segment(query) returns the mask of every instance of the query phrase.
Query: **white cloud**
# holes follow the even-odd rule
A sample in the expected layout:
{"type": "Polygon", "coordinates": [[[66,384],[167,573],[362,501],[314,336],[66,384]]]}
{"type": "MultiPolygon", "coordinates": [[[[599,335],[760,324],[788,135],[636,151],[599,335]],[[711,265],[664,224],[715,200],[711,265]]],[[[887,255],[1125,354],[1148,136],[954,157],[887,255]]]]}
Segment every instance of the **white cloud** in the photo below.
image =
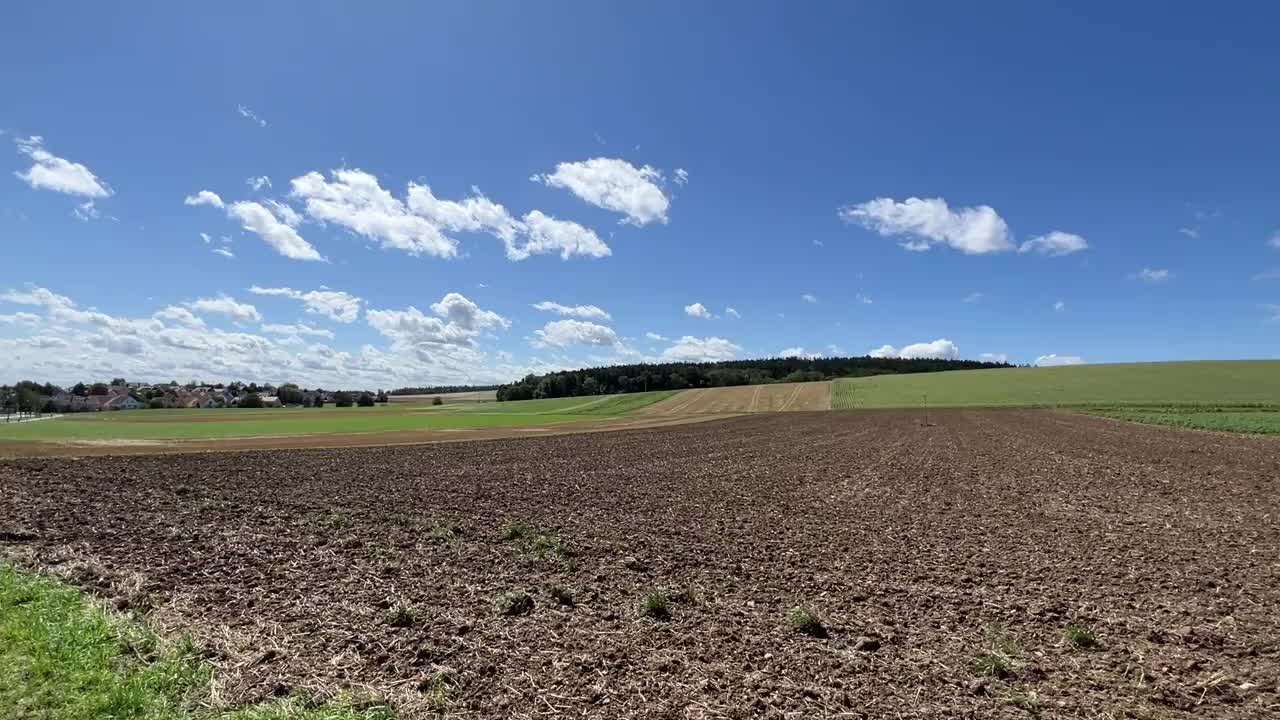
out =
{"type": "Polygon", "coordinates": [[[806,359],[816,359],[822,357],[822,353],[807,351],[802,347],[790,347],[777,352],[776,357],[783,358],[790,358],[792,357],[806,359]]]}
{"type": "Polygon", "coordinates": [[[215,298],[201,298],[186,305],[195,312],[221,314],[231,318],[234,322],[241,323],[250,321],[261,322],[261,314],[253,305],[239,302],[228,296],[224,295],[215,298]]]}
{"type": "Polygon", "coordinates": [[[567,347],[571,345],[618,346],[620,341],[614,330],[605,326],[585,321],[567,319],[548,322],[543,328],[534,332],[537,337],[533,344],[537,347],[567,347]]]}
{"type": "Polygon", "coordinates": [[[656,221],[666,224],[669,201],[660,186],[664,178],[658,170],[648,165],[636,167],[623,160],[602,157],[579,162],[560,162],[553,173],[535,175],[531,179],[551,187],[564,188],[583,200],[595,206],[626,215],[624,222],[640,226],[656,221]]]}
{"type": "Polygon", "coordinates": [[[258,125],[265,128],[267,125],[267,121],[256,114],[255,112],[243,105],[239,105],[237,108],[239,114],[243,117],[250,120],[258,125]]]}
{"type": "Polygon", "coordinates": [[[863,304],[873,304],[873,300],[868,296],[858,293],[860,294],[855,295],[855,300],[863,304]]]}
{"type": "Polygon", "coordinates": [[[167,323],[175,323],[186,327],[195,328],[205,328],[205,322],[200,318],[191,313],[187,308],[176,306],[169,306],[154,313],[152,318],[167,323]]]}
{"type": "Polygon", "coordinates": [[[684,307],[684,312],[691,317],[706,319],[711,319],[714,317],[710,311],[700,302],[696,302],[684,307]]]}
{"type": "Polygon", "coordinates": [[[1032,252],[1053,256],[1062,256],[1086,250],[1089,246],[1085,238],[1075,234],[1058,231],[1053,231],[1047,234],[1035,237],[1021,244],[1017,251],[1021,254],[1032,252]]]}
{"type": "Polygon", "coordinates": [[[319,337],[331,340],[335,339],[335,333],[326,329],[313,327],[302,323],[290,324],[262,324],[259,329],[264,333],[280,336],[280,341],[289,344],[300,344],[305,342],[304,337],[319,337]]]}
{"type": "Polygon", "coordinates": [[[650,332],[646,332],[645,337],[653,341],[665,341],[669,339],[665,336],[651,331],[650,332]]]}
{"type": "Polygon", "coordinates": [[[15,325],[19,324],[24,325],[35,326],[39,321],[39,316],[32,313],[24,312],[11,313],[13,314],[0,314],[0,324],[6,324],[15,325]]]}
{"type": "Polygon", "coordinates": [[[94,200],[88,200],[78,205],[73,209],[73,213],[76,218],[86,222],[100,218],[100,211],[96,208],[94,200]]]}
{"type": "Polygon", "coordinates": [[[1036,358],[1034,365],[1042,367],[1073,365],[1084,364],[1083,358],[1079,356],[1048,354],[1036,358]]]}
{"type": "Polygon", "coordinates": [[[977,359],[982,362],[1001,363],[1008,363],[1008,355],[1005,353],[980,353],[977,359]]]}
{"type": "Polygon", "coordinates": [[[302,224],[304,218],[291,206],[273,199],[267,199],[265,203],[281,221],[290,227],[295,228],[302,224]]]}
{"type": "Polygon", "coordinates": [[[687,184],[689,176],[688,172],[682,168],[676,168],[674,172],[674,182],[678,185],[684,186],[683,185],[687,184]]]}
{"type": "Polygon", "coordinates": [[[291,259],[317,261],[325,261],[324,257],[289,224],[282,221],[266,207],[256,202],[240,201],[227,206],[227,214],[241,223],[243,229],[256,234],[281,255],[291,259]]]}
{"type": "Polygon", "coordinates": [[[535,209],[523,217],[523,226],[527,233],[525,242],[506,242],[506,256],[512,260],[523,260],[534,254],[542,254],[559,251],[561,258],[566,260],[574,256],[583,256],[597,258],[611,256],[611,250],[592,230],[574,222],[561,220],[548,216],[535,209]]]}
{"type": "Polygon", "coordinates": [[[200,231],[199,235],[205,244],[210,244],[212,241],[212,237],[208,234],[200,231]]]}
{"type": "Polygon", "coordinates": [[[440,228],[425,218],[410,213],[405,204],[381,187],[374,176],[360,170],[331,170],[332,181],[326,181],[321,173],[314,171],[293,179],[291,195],[303,201],[308,215],[316,220],[340,225],[359,235],[379,242],[382,247],[404,250],[414,255],[425,254],[447,258],[457,256],[457,242],[443,234],[440,228]]]}
{"type": "Polygon", "coordinates": [[[230,251],[225,248],[219,247],[217,248],[212,248],[211,252],[220,256],[230,259],[234,259],[235,255],[230,251]]]}
{"type": "Polygon", "coordinates": [[[726,307],[725,312],[726,315],[735,318],[741,318],[741,314],[735,308],[731,307],[726,307]]]}
{"type": "Polygon", "coordinates": [[[1276,230],[1268,240],[1267,243],[1268,246],[1275,249],[1280,250],[1280,230],[1276,230]]]}
{"type": "Polygon", "coordinates": [[[476,188],[472,188],[474,195],[459,201],[442,200],[435,197],[428,185],[409,183],[407,195],[407,205],[410,211],[438,227],[452,231],[487,232],[503,240],[509,246],[523,230],[520,225],[503,206],[487,198],[476,188]]]}
{"type": "Polygon", "coordinates": [[[930,342],[913,344],[900,348],[887,344],[868,352],[869,357],[886,358],[923,359],[958,359],[960,355],[959,348],[951,341],[944,338],[930,342]]]}
{"type": "Polygon", "coordinates": [[[430,305],[435,317],[426,315],[413,306],[403,310],[368,310],[365,315],[369,325],[385,336],[393,340],[395,348],[412,352],[419,358],[458,360],[458,355],[448,355],[452,348],[472,349],[476,344],[476,339],[485,329],[504,329],[510,326],[510,322],[495,312],[480,309],[477,305],[458,293],[448,293],[438,302],[430,305]]]}
{"type": "Polygon", "coordinates": [[[886,236],[907,238],[904,248],[915,251],[927,250],[933,244],[945,244],[967,254],[980,254],[1006,251],[1014,249],[1007,223],[991,207],[984,205],[952,211],[943,198],[924,199],[912,197],[902,202],[882,197],[863,203],[844,207],[839,210],[839,217],[846,223],[860,225],[886,236]]]}
{"type": "Polygon", "coordinates": [[[1193,239],[1198,239],[1200,236],[1200,230],[1196,227],[1179,227],[1178,232],[1193,239]]]}
{"type": "Polygon", "coordinates": [[[1166,269],[1158,269],[1144,268],[1130,277],[1152,284],[1162,283],[1168,280],[1172,277],[1171,272],[1166,269]]]}
{"type": "Polygon", "coordinates": [[[818,303],[817,297],[810,293],[806,293],[801,295],[801,300],[807,303],[814,304],[818,303]]]}
{"type": "Polygon", "coordinates": [[[184,205],[192,206],[207,205],[222,209],[226,206],[220,196],[213,192],[208,190],[202,190],[193,195],[189,195],[184,198],[184,205]]]}
{"type": "Polygon", "coordinates": [[[501,328],[506,328],[510,327],[510,322],[496,312],[482,310],[478,305],[459,293],[449,292],[440,301],[430,306],[434,313],[467,330],[477,330],[501,328]]]}
{"type": "Polygon", "coordinates": [[[44,189],[71,195],[76,195],[93,199],[110,197],[114,192],[86,166],[54,155],[44,148],[42,136],[32,136],[24,139],[15,139],[19,153],[28,156],[33,162],[32,166],[25,171],[15,172],[15,176],[22,180],[34,189],[44,189]]]}
{"type": "Polygon", "coordinates": [[[1053,310],[1057,312],[1061,312],[1065,310],[1066,306],[1065,302],[1061,300],[1057,300],[1053,306],[1053,310]]]}
{"type": "Polygon", "coordinates": [[[543,301],[532,305],[535,309],[557,313],[561,315],[590,319],[611,320],[610,314],[598,306],[588,305],[567,306],[553,301],[543,301]]]}
{"type": "Polygon", "coordinates": [[[252,294],[285,297],[303,302],[307,312],[322,315],[336,322],[347,323],[353,322],[358,318],[362,299],[344,291],[333,290],[326,288],[305,292],[287,287],[267,288],[254,285],[248,289],[252,294]]]}
{"type": "Polygon", "coordinates": [[[272,188],[272,184],[270,178],[266,175],[251,177],[246,180],[246,184],[255,192],[260,191],[263,187],[272,188]]]}
{"type": "Polygon", "coordinates": [[[661,359],[667,362],[706,362],[731,360],[743,349],[729,340],[717,337],[700,338],[691,336],[682,336],[679,340],[662,352],[661,359]]]}
{"type": "Polygon", "coordinates": [[[963,303],[975,303],[980,301],[984,297],[984,293],[980,292],[973,292],[961,299],[963,303]]]}

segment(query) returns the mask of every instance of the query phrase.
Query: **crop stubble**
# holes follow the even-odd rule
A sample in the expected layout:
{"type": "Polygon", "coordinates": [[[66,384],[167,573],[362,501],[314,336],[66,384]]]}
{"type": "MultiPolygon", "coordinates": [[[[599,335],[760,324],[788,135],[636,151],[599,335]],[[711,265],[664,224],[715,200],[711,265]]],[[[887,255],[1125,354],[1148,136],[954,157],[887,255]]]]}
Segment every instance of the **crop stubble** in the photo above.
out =
{"type": "Polygon", "coordinates": [[[410,716],[440,711],[458,717],[1026,717],[1027,709],[1061,717],[1263,717],[1280,709],[1280,608],[1279,444],[1272,440],[1199,434],[1040,411],[938,411],[925,427],[918,412],[885,411],[851,414],[774,414],[653,430],[425,446],[0,462],[0,552],[132,607],[147,608],[157,623],[193,631],[218,664],[223,697],[234,701],[352,684],[389,691],[410,716]],[[1020,647],[1012,677],[981,677],[973,667],[997,626],[1020,647]],[[558,538],[572,556],[541,553],[530,540],[502,541],[512,522],[558,538]],[[800,634],[787,623],[788,611],[802,605],[819,613],[830,634],[825,640],[800,634]],[[1074,649],[1061,642],[1067,624],[1088,625],[1101,639],[1099,649],[1074,649]],[[535,603],[529,614],[504,616],[496,602],[511,591],[528,591],[535,603]],[[644,598],[656,590],[672,598],[666,623],[641,614],[644,598]],[[386,618],[401,603],[416,610],[412,626],[395,628],[386,618]],[[573,607],[552,600],[553,585],[572,591],[573,607]]]}

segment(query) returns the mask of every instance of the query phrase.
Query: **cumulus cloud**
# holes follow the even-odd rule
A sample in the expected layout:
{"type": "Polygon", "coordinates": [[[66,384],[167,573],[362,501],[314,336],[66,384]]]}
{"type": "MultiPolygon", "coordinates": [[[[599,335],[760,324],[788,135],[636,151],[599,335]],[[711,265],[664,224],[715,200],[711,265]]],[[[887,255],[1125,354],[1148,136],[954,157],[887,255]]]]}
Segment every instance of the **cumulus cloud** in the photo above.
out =
{"type": "Polygon", "coordinates": [[[1036,358],[1034,365],[1042,367],[1077,365],[1085,363],[1081,356],[1067,355],[1047,354],[1036,358]]]}
{"type": "Polygon", "coordinates": [[[661,353],[661,359],[666,362],[707,362],[731,360],[735,358],[742,348],[729,340],[717,337],[700,338],[686,335],[682,337],[661,353]]]}
{"type": "Polygon", "coordinates": [[[333,290],[323,287],[319,290],[303,291],[287,287],[272,288],[255,285],[249,288],[249,292],[259,295],[286,297],[303,303],[307,312],[322,315],[337,322],[346,323],[354,322],[358,318],[362,299],[344,291],[333,290]]]}
{"type": "Polygon", "coordinates": [[[237,108],[238,113],[243,117],[253,122],[259,126],[265,128],[267,125],[267,121],[259,116],[255,112],[243,105],[239,105],[237,108]]]}
{"type": "Polygon", "coordinates": [[[707,319],[713,318],[713,314],[700,302],[696,302],[684,307],[684,312],[689,316],[698,318],[707,319]]]}
{"type": "Polygon", "coordinates": [[[684,186],[683,185],[687,184],[689,176],[688,172],[682,168],[676,168],[674,172],[674,182],[678,185],[684,186]]]}
{"type": "Polygon", "coordinates": [[[869,357],[886,358],[923,359],[958,359],[960,355],[959,348],[950,340],[943,338],[930,342],[914,343],[901,348],[886,344],[868,352],[869,357]]]}
{"type": "Polygon", "coordinates": [[[192,206],[207,205],[221,209],[226,206],[219,195],[209,190],[201,190],[193,195],[189,195],[184,198],[184,205],[192,206]]]}
{"type": "Polygon", "coordinates": [[[152,318],[165,323],[175,323],[186,327],[195,328],[204,328],[205,324],[203,320],[195,315],[186,308],[177,306],[169,306],[153,314],[152,318]]]}
{"type": "Polygon", "coordinates": [[[43,138],[39,136],[15,139],[19,153],[29,157],[33,163],[27,170],[15,172],[15,176],[22,180],[34,189],[41,189],[93,199],[110,197],[114,192],[86,166],[54,155],[45,148],[43,138]]]}
{"type": "Polygon", "coordinates": [[[235,322],[240,323],[252,321],[257,322],[261,321],[261,314],[252,304],[241,303],[226,295],[222,295],[216,298],[202,298],[187,304],[190,309],[197,312],[219,314],[227,316],[235,322]]]}
{"type": "Polygon", "coordinates": [[[270,178],[266,175],[251,177],[246,180],[246,184],[255,192],[259,191],[264,187],[271,188],[272,184],[270,178]]]}
{"type": "Polygon", "coordinates": [[[337,336],[332,331],[307,325],[302,323],[294,324],[264,324],[260,326],[259,330],[264,333],[276,336],[278,342],[296,345],[304,344],[307,337],[317,337],[332,340],[337,336]]]}
{"type": "Polygon", "coordinates": [[[1130,276],[1133,278],[1147,283],[1156,284],[1164,282],[1170,279],[1172,275],[1170,271],[1166,269],[1160,269],[1144,268],[1130,276]]]}
{"type": "Polygon", "coordinates": [[[741,314],[735,308],[730,306],[725,308],[725,315],[735,318],[741,318],[741,314]]]}
{"type": "Polygon", "coordinates": [[[39,320],[39,316],[32,313],[24,312],[11,313],[13,314],[0,314],[0,324],[19,325],[35,326],[39,320]]]}
{"type": "Polygon", "coordinates": [[[663,177],[660,171],[648,165],[636,167],[624,160],[600,157],[578,162],[561,162],[552,173],[534,175],[531,179],[551,187],[566,189],[581,199],[597,207],[626,215],[622,222],[642,226],[655,221],[667,224],[669,200],[661,188],[663,177]]]}
{"type": "Polygon", "coordinates": [[[653,341],[665,341],[669,339],[665,336],[651,331],[645,334],[646,338],[653,341]]]}
{"type": "Polygon", "coordinates": [[[911,197],[902,202],[882,197],[866,202],[841,208],[838,214],[845,223],[860,225],[884,236],[902,238],[904,249],[916,251],[928,250],[932,245],[944,244],[967,254],[981,254],[1006,251],[1014,249],[1007,223],[990,207],[985,205],[952,210],[943,198],[924,199],[911,197]]]}
{"type": "Polygon", "coordinates": [[[506,242],[506,256],[512,260],[523,260],[532,255],[558,252],[563,260],[576,256],[599,258],[611,255],[611,250],[592,230],[574,222],[561,220],[548,216],[536,209],[524,215],[523,226],[526,231],[523,241],[506,242]]]}
{"type": "Polygon", "coordinates": [[[1058,231],[1053,231],[1047,234],[1035,237],[1021,244],[1017,250],[1021,254],[1032,252],[1053,256],[1062,256],[1086,250],[1089,246],[1085,238],[1075,234],[1058,231]]]}
{"type": "Polygon", "coordinates": [[[791,358],[816,359],[822,357],[822,353],[809,351],[802,347],[791,347],[779,351],[776,356],[780,358],[791,358]]]}
{"type": "Polygon", "coordinates": [[[1008,363],[1008,355],[1005,353],[980,353],[977,359],[982,362],[1001,363],[1008,363]]]}
{"type": "Polygon", "coordinates": [[[588,319],[611,320],[610,314],[598,306],[590,305],[581,305],[569,306],[551,301],[542,301],[531,306],[536,309],[568,316],[588,319]]]}
{"type": "Polygon", "coordinates": [[[292,259],[315,261],[325,261],[324,257],[290,225],[279,218],[259,202],[241,201],[227,206],[227,214],[241,223],[243,229],[257,235],[282,256],[292,259]]]}
{"type": "Polygon", "coordinates": [[[393,348],[413,351],[418,358],[432,360],[459,357],[447,354],[454,349],[470,349],[476,345],[476,339],[485,329],[504,329],[510,326],[510,322],[495,312],[483,310],[459,293],[450,293],[429,307],[434,315],[428,315],[411,306],[404,310],[366,310],[366,319],[370,326],[393,341],[393,348]]]}
{"type": "Polygon", "coordinates": [[[549,322],[541,329],[535,331],[536,339],[533,344],[538,347],[567,347],[573,345],[606,346],[616,347],[620,344],[618,336],[611,328],[591,322],[570,319],[549,322]]]}
{"type": "Polygon", "coordinates": [[[459,201],[439,199],[426,184],[409,183],[405,202],[380,186],[376,177],[362,170],[331,170],[331,181],[315,171],[292,180],[292,196],[303,201],[308,215],[318,221],[340,225],[359,235],[378,242],[382,247],[403,250],[412,254],[451,258],[458,255],[458,242],[448,232],[485,232],[503,241],[508,259],[523,260],[538,254],[559,253],[563,260],[578,256],[599,258],[610,255],[610,249],[592,230],[574,222],[560,220],[533,209],[518,221],[502,205],[490,200],[473,187],[474,195],[459,201]]]}

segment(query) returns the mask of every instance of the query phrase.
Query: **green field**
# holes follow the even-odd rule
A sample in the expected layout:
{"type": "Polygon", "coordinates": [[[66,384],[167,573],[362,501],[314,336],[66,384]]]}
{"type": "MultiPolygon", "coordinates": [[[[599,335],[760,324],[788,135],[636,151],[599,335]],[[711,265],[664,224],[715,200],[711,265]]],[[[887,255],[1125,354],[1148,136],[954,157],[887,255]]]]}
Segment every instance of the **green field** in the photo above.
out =
{"type": "Polygon", "coordinates": [[[1247,406],[1280,406],[1280,361],[1213,361],[1093,365],[1041,368],[1017,368],[880,376],[837,380],[833,396],[833,409],[915,407],[982,407],[1019,406],[1054,407],[1125,406],[1209,406],[1215,408],[1247,406]]]}
{"type": "Polygon", "coordinates": [[[540,425],[618,417],[672,395],[673,391],[598,397],[579,397],[484,404],[350,408],[144,410],[72,414],[54,419],[28,423],[0,424],[0,440],[61,441],[161,440],[308,435],[334,433],[374,433],[394,431],[540,425]]]}
{"type": "Polygon", "coordinates": [[[1089,410],[1091,414],[1139,422],[1202,430],[1262,434],[1280,434],[1280,411],[1227,409],[1217,410],[1204,410],[1173,407],[1151,407],[1145,408],[1107,409],[1089,410]]]}

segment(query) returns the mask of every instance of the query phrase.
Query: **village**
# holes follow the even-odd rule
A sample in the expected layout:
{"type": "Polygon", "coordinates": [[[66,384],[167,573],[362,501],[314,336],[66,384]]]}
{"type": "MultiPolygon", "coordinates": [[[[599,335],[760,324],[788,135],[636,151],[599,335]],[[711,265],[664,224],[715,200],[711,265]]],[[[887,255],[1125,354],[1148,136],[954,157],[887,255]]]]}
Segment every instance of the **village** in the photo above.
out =
{"type": "Polygon", "coordinates": [[[234,382],[227,384],[204,384],[193,382],[181,385],[175,382],[153,384],[127,381],[123,378],[115,378],[109,383],[97,382],[89,384],[78,382],[68,390],[51,384],[22,381],[11,387],[0,387],[0,412],[61,413],[163,409],[269,408],[286,406],[319,407],[329,404],[340,406],[371,406],[389,401],[384,391],[328,391],[321,389],[304,389],[291,382],[279,385],[234,382]]]}

